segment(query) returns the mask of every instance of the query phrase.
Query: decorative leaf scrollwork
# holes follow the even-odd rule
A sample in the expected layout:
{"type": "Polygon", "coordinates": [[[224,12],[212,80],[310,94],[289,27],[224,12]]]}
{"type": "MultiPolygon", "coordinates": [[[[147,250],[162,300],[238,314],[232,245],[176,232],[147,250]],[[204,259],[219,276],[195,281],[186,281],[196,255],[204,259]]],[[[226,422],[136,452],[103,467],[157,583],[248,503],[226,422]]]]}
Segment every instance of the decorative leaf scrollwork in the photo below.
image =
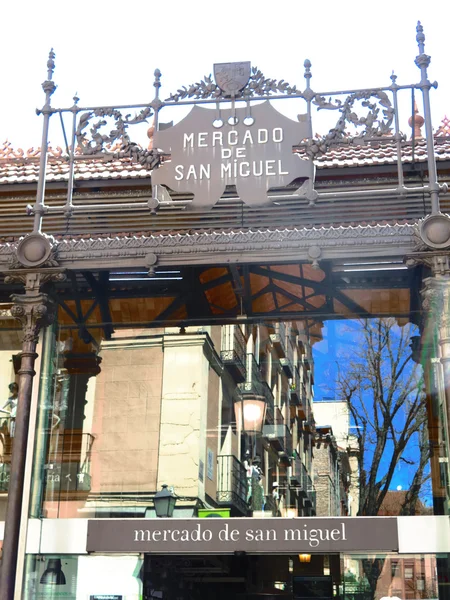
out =
{"type": "Polygon", "coordinates": [[[307,143],[306,153],[312,158],[327,151],[332,144],[362,144],[368,141],[392,134],[392,125],[394,117],[394,109],[388,96],[384,91],[376,90],[363,90],[350,94],[343,102],[339,99],[331,100],[317,94],[311,102],[321,110],[338,110],[341,114],[335,126],[325,136],[312,140],[307,143]],[[358,116],[354,109],[355,102],[360,102],[363,108],[368,109],[364,116],[358,116]],[[351,124],[356,130],[356,135],[352,135],[346,127],[351,124]]]}
{"type": "Polygon", "coordinates": [[[317,95],[313,96],[312,104],[318,106],[318,110],[322,109],[331,110],[336,110],[342,108],[342,101],[339,99],[332,99],[331,96],[328,100],[323,96],[317,95]]]}
{"type": "MultiPolygon", "coordinates": [[[[287,81],[266,78],[260,70],[256,67],[252,67],[248,83],[245,88],[236,94],[235,98],[242,98],[263,97],[273,95],[296,95],[302,98],[302,94],[297,90],[296,86],[291,86],[287,81]]],[[[209,98],[213,99],[222,100],[229,99],[230,96],[224,93],[217,84],[214,83],[211,74],[198,82],[190,85],[179,88],[176,93],[170,95],[164,102],[176,102],[187,99],[204,100],[209,98]]]]}
{"type": "Polygon", "coordinates": [[[122,158],[126,157],[130,158],[132,163],[136,163],[141,165],[150,170],[154,169],[160,164],[162,155],[155,150],[142,148],[140,145],[133,142],[127,142],[121,146],[120,151],[114,154],[114,158],[122,158]]]}
{"type": "Polygon", "coordinates": [[[242,91],[242,96],[246,98],[254,96],[270,96],[271,94],[282,95],[296,95],[301,97],[302,95],[297,89],[295,85],[293,86],[283,80],[278,81],[275,79],[267,79],[263,74],[256,66],[252,70],[248,85],[242,91]]]}
{"type": "Polygon", "coordinates": [[[164,101],[169,102],[178,102],[187,98],[199,99],[218,98],[224,98],[222,90],[213,82],[211,75],[205,77],[200,82],[194,83],[188,86],[183,86],[177,90],[176,94],[172,94],[164,101]]]}
{"type": "Polygon", "coordinates": [[[76,131],[76,140],[82,154],[89,155],[93,155],[106,150],[106,146],[110,146],[116,143],[126,146],[130,145],[131,141],[127,131],[129,126],[139,123],[147,122],[147,119],[153,115],[151,107],[146,107],[133,117],[129,114],[123,116],[120,110],[112,108],[100,108],[81,114],[76,131]],[[114,126],[108,134],[102,134],[101,129],[107,125],[109,117],[114,120],[114,126]],[[90,126],[89,134],[85,131],[88,126],[90,126]],[[94,122],[90,122],[97,118],[98,120],[94,122]]]}

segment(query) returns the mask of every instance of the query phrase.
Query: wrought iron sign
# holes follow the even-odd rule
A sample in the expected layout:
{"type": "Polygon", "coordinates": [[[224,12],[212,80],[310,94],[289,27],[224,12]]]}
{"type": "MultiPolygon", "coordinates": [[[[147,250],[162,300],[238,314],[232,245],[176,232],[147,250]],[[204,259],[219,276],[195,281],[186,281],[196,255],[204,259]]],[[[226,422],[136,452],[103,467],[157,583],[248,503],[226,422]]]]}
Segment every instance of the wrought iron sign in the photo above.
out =
{"type": "Polygon", "coordinates": [[[277,112],[268,101],[251,109],[243,108],[213,111],[195,106],[186,118],[176,125],[155,134],[155,145],[171,155],[171,160],[163,162],[153,174],[153,183],[166,185],[172,190],[180,192],[191,192],[195,195],[191,206],[210,209],[223,194],[227,185],[236,185],[238,195],[246,204],[258,206],[271,202],[267,193],[270,188],[286,186],[297,178],[307,179],[310,174],[310,159],[293,153],[293,148],[309,135],[309,128],[306,123],[296,123],[277,112]]]}
{"type": "Polygon", "coordinates": [[[49,54],[47,79],[43,84],[46,100],[41,112],[44,118],[42,147],[47,148],[50,116],[58,114],[61,118],[69,167],[67,199],[64,205],[45,205],[46,153],[41,154],[39,181],[35,205],[27,207],[29,214],[34,216],[34,231],[21,242],[15,253],[23,266],[40,267],[48,260],[50,245],[41,232],[43,217],[50,212],[63,213],[68,221],[76,211],[89,212],[93,205],[75,203],[73,197],[75,162],[80,156],[125,159],[138,163],[152,172],[148,196],[138,201],[102,205],[102,210],[149,209],[157,217],[158,210],[170,209],[174,205],[172,194],[183,194],[183,207],[200,211],[212,209],[226,191],[253,208],[269,204],[305,200],[311,205],[323,200],[352,197],[353,191],[317,191],[314,186],[314,159],[334,147],[388,142],[397,148],[397,183],[376,189],[358,191],[358,198],[397,197],[420,193],[430,197],[432,219],[423,230],[423,242],[429,246],[450,247],[450,219],[440,213],[439,194],[442,188],[437,181],[430,107],[430,89],[438,84],[428,81],[429,56],[425,54],[423,27],[418,23],[416,39],[420,51],[415,61],[422,75],[418,84],[398,85],[396,76],[392,74],[390,86],[368,89],[315,92],[311,86],[311,62],[304,61],[304,90],[285,81],[269,78],[248,62],[218,64],[214,66],[214,74],[188,86],[182,86],[164,100],[160,99],[161,73],[157,68],[154,74],[155,96],[151,102],[122,106],[80,107],[77,96],[72,107],[56,109],[51,107],[50,100],[56,86],[53,81],[54,53],[49,54]],[[405,186],[401,151],[407,137],[400,130],[398,96],[404,90],[413,96],[419,90],[423,98],[429,181],[422,185],[405,186]],[[334,111],[337,115],[336,125],[321,137],[313,132],[313,113],[321,110],[334,111]],[[134,125],[152,122],[153,146],[146,148],[135,142],[130,134],[134,125]],[[160,122],[160,112],[181,105],[192,106],[190,113],[175,125],[160,122]],[[283,99],[297,103],[298,122],[287,118],[277,111],[273,103],[283,99]],[[64,116],[68,113],[72,119],[71,136],[66,135],[64,116]]]}

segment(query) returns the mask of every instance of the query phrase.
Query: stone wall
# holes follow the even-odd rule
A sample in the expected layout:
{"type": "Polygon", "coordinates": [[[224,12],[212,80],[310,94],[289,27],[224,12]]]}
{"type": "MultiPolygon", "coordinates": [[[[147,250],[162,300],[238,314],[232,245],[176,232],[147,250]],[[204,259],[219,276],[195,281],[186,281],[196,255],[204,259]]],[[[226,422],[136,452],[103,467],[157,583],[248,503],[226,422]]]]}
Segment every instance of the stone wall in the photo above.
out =
{"type": "Polygon", "coordinates": [[[126,339],[104,344],[101,353],[102,360],[101,371],[96,380],[92,426],[92,433],[95,439],[92,448],[92,477],[91,492],[125,492],[156,491],[162,373],[162,362],[163,356],[160,336],[149,336],[148,338],[126,339]]]}

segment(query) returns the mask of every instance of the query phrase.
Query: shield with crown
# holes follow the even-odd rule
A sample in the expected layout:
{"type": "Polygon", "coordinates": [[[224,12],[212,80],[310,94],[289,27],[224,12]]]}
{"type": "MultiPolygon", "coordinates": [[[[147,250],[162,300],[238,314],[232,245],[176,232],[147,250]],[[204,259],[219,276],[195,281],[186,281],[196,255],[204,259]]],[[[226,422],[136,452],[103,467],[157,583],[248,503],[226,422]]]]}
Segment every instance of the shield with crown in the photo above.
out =
{"type": "Polygon", "coordinates": [[[249,62],[223,63],[214,64],[214,74],[216,83],[225,94],[229,96],[235,95],[243,89],[244,89],[248,82],[251,72],[251,63],[249,62]]]}

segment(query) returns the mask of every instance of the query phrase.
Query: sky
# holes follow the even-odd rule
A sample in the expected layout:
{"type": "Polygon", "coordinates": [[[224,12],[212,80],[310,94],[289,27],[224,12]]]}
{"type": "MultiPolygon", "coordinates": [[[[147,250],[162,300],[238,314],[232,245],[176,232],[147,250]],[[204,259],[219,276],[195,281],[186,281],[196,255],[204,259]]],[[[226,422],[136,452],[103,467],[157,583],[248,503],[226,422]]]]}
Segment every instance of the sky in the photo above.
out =
{"type": "MultiPolygon", "coordinates": [[[[414,61],[418,52],[415,38],[417,21],[421,19],[426,37],[425,50],[432,57],[428,77],[439,82],[439,89],[432,92],[431,104],[435,128],[450,109],[449,53],[447,36],[450,19],[450,4],[433,0],[426,2],[395,0],[389,3],[378,3],[284,0],[273,1],[259,0],[217,2],[206,0],[156,2],[137,0],[127,3],[111,0],[47,1],[16,0],[2,5],[2,110],[0,114],[0,140],[25,149],[39,146],[41,142],[42,117],[36,116],[35,109],[42,107],[44,100],[41,84],[46,77],[46,63],[49,50],[53,47],[56,54],[55,81],[58,87],[52,99],[53,107],[70,107],[74,93],[78,94],[81,106],[144,103],[154,98],[153,73],[156,67],[162,71],[162,97],[211,73],[214,63],[248,60],[270,78],[283,79],[304,90],[303,63],[307,57],[312,63],[312,88],[318,92],[389,85],[391,72],[396,71],[399,84],[417,83],[421,77],[414,61]]],[[[58,144],[61,140],[57,117],[53,117],[49,139],[58,144]]],[[[160,115],[162,120],[171,120],[170,109],[160,115]]],[[[409,110],[410,96],[403,101],[409,110]]],[[[404,130],[409,113],[402,120],[404,130]]],[[[317,124],[318,130],[329,126],[317,124]]]]}

